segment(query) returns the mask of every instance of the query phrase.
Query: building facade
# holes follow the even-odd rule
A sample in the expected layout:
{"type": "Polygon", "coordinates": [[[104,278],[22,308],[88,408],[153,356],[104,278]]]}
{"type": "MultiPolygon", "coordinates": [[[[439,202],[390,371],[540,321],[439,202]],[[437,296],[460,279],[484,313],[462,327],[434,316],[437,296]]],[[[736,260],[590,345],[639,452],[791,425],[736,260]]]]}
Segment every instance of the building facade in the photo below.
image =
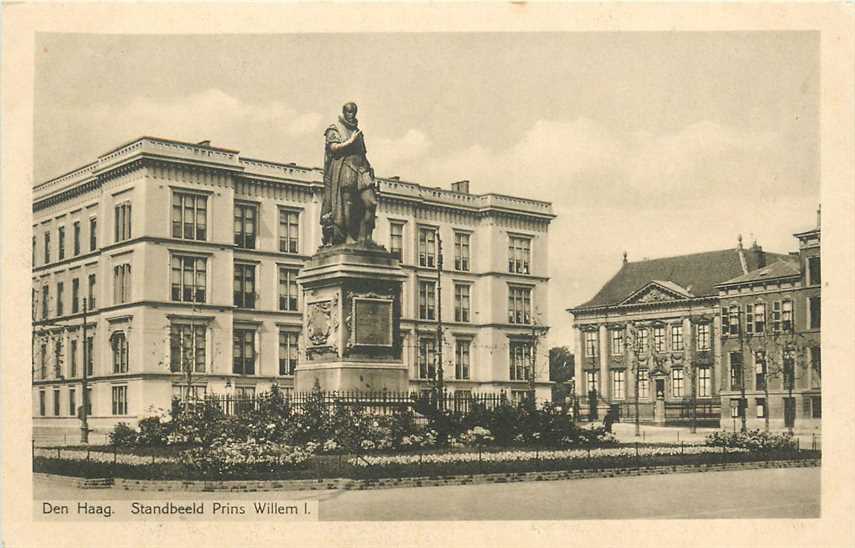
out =
{"type": "Polygon", "coordinates": [[[796,429],[802,431],[819,429],[821,420],[821,285],[820,230],[818,221],[817,228],[794,235],[799,243],[799,250],[773,263],[718,285],[722,331],[722,355],[727,368],[720,387],[722,402],[722,426],[739,428],[744,414],[747,428],[796,429]]]}
{"type": "Polygon", "coordinates": [[[721,318],[719,314],[719,283],[748,273],[781,256],[765,252],[758,244],[744,250],[740,239],[739,246],[731,249],[634,262],[628,261],[625,254],[622,267],[589,302],[568,310],[572,315],[576,336],[575,391],[581,417],[600,420],[609,408],[623,420],[633,420],[637,413],[641,421],[663,424],[692,422],[718,425],[722,375],[721,318]]]}
{"type": "MultiPolygon", "coordinates": [[[[79,169],[35,186],[33,209],[33,411],[36,427],[77,428],[84,366],[89,379],[91,427],[102,430],[135,419],[150,406],[168,408],[172,397],[187,393],[248,395],[265,391],[274,383],[288,390],[301,348],[302,298],[295,276],[321,243],[319,220],[323,170],[242,157],[237,150],[144,137],[112,150],[79,169]]],[[[456,182],[451,189],[431,188],[393,178],[381,180],[375,240],[398,256],[407,276],[403,290],[404,357],[413,391],[427,389],[441,353],[446,387],[455,393],[508,391],[515,398],[534,385],[539,398],[549,397],[547,351],[536,344],[547,328],[548,228],[554,216],[550,203],[496,194],[470,194],[468,181],[456,182]],[[441,312],[444,328],[442,345],[437,340],[437,323],[441,312]],[[441,276],[437,271],[441,247],[444,264],[441,276]]]]}

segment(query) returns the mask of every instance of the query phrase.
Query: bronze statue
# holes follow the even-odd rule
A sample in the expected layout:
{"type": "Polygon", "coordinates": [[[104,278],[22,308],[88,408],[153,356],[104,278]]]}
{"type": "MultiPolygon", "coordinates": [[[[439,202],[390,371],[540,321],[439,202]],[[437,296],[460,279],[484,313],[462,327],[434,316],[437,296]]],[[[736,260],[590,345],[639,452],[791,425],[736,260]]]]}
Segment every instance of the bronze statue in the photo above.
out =
{"type": "Polygon", "coordinates": [[[373,169],[367,159],[363,133],[358,127],[357,112],[357,105],[351,102],[344,105],[337,122],[329,126],[325,132],[324,191],[321,213],[321,223],[324,246],[355,243],[366,245],[374,242],[371,237],[374,228],[377,202],[376,187],[373,169]]]}

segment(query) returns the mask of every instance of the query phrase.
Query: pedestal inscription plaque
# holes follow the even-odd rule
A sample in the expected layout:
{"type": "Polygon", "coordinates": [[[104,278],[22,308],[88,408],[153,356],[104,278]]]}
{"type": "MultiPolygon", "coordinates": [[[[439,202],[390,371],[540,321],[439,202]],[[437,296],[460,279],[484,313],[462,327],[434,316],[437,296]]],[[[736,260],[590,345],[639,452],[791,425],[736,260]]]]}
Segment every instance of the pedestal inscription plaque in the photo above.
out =
{"type": "Polygon", "coordinates": [[[393,341],[393,301],[389,299],[365,297],[353,297],[353,341],[355,346],[392,347],[393,341]]]}

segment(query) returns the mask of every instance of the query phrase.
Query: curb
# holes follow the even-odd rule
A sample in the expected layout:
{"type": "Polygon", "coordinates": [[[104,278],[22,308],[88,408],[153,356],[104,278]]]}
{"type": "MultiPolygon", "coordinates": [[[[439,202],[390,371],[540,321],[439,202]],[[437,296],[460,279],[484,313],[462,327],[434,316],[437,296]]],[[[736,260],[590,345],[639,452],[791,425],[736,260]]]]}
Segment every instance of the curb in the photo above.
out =
{"type": "Polygon", "coordinates": [[[184,492],[254,492],[277,491],[352,490],[362,490],[404,487],[417,487],[512,483],[530,481],[547,481],[655,475],[678,473],[694,473],[776,468],[804,468],[821,466],[821,458],[792,460],[760,461],[717,464],[701,464],[614,468],[554,471],[419,477],[365,479],[333,478],[314,480],[223,480],[203,481],[181,480],[147,480],[116,478],[83,478],[40,473],[34,473],[34,478],[57,482],[82,489],[104,489],[112,487],[130,491],[184,492]]]}

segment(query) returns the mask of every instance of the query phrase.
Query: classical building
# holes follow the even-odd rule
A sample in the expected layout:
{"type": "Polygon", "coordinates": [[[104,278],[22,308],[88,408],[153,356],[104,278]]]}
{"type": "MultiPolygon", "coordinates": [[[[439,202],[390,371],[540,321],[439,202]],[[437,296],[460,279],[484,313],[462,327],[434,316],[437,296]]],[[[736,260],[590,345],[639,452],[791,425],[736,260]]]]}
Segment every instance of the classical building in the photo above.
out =
{"type": "MultiPolygon", "coordinates": [[[[77,428],[83,367],[88,372],[92,427],[101,429],[136,418],[150,406],[167,407],[173,397],[191,390],[196,394],[229,393],[244,395],[266,391],[274,382],[288,390],[301,347],[301,293],[295,278],[305,261],[318,250],[321,240],[319,221],[322,169],[245,158],[237,151],[213,146],[142,137],[115,149],[76,170],[37,185],[33,193],[33,414],[36,426],[77,428]],[[84,301],[87,318],[84,337],[84,301]]],[[[431,188],[389,177],[382,180],[375,240],[397,255],[406,273],[403,289],[404,362],[409,369],[411,390],[426,390],[441,351],[446,387],[457,393],[506,391],[517,398],[534,384],[538,397],[547,398],[550,390],[545,348],[531,349],[547,328],[547,232],[553,216],[551,203],[496,194],[471,194],[467,180],[452,184],[452,189],[431,188]],[[440,311],[445,329],[441,347],[436,336],[440,311]],[[436,271],[441,247],[445,264],[440,279],[436,271]]]]}
{"type": "Polygon", "coordinates": [[[641,261],[628,261],[625,253],[621,268],[590,301],[568,310],[572,315],[576,335],[575,392],[582,417],[601,419],[610,408],[624,420],[633,420],[637,408],[640,420],[662,424],[692,421],[718,425],[722,376],[721,319],[719,313],[719,284],[751,272],[785,256],[765,252],[758,244],[744,250],[740,237],[737,248],[641,261]]]}
{"type": "Polygon", "coordinates": [[[721,380],[722,426],[739,428],[744,413],[748,428],[793,429],[803,430],[819,429],[821,420],[821,353],[820,338],[821,304],[820,227],[817,219],[817,228],[795,234],[799,244],[798,251],[750,272],[718,284],[722,330],[722,353],[726,373],[721,380]]]}

